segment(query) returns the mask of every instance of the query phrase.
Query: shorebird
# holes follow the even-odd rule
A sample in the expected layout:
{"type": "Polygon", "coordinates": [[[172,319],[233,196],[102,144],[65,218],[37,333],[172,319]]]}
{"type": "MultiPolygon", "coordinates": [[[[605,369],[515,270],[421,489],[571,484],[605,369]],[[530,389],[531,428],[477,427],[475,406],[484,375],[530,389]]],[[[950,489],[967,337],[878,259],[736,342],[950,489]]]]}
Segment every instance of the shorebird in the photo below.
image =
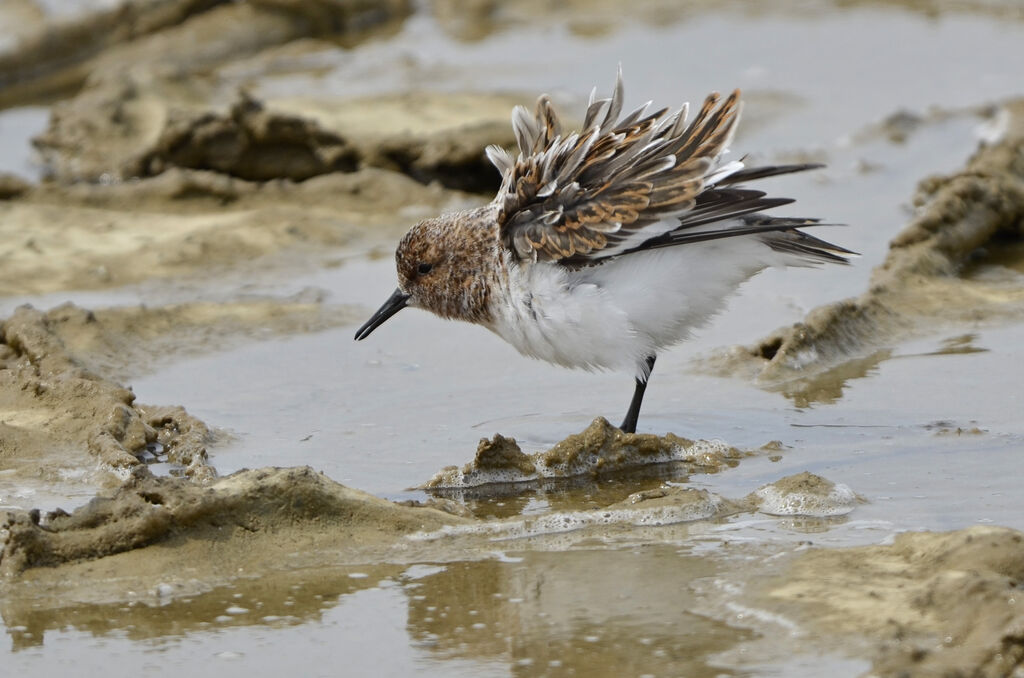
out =
{"type": "Polygon", "coordinates": [[[354,335],[360,341],[404,307],[424,308],[444,318],[468,321],[490,329],[525,355],[571,368],[630,370],[634,376],[634,392],[621,430],[635,432],[643,397],[659,351],[687,338],[693,329],[706,323],[740,284],[767,267],[844,263],[855,253],[797,229],[821,224],[819,219],[767,216],[763,211],[794,202],[741,186],[754,180],[822,167],[814,163],[747,167],[742,160],[723,161],[741,114],[739,89],[723,100],[716,92],[708,96],[694,118],[688,121],[687,106],[648,113],[649,103],[622,117],[623,88],[620,70],[611,98],[597,99],[592,92],[581,130],[565,133],[547,94],[539,98],[534,116],[521,106],[512,111],[512,125],[518,148],[516,156],[497,146],[487,147],[486,153],[503,178],[495,199],[484,207],[442,215],[416,223],[400,241],[396,253],[398,288],[354,335]]]}

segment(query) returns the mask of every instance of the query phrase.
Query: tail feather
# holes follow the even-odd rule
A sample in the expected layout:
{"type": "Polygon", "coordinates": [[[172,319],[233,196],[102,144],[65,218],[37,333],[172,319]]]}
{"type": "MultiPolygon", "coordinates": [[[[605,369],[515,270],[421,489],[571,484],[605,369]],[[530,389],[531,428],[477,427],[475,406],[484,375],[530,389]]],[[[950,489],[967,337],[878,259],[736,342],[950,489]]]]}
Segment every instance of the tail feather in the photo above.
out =
{"type": "Polygon", "coordinates": [[[824,168],[824,163],[802,163],[795,164],[755,167],[745,168],[733,173],[715,183],[716,186],[732,185],[768,177],[824,168]]]}
{"type": "Polygon", "coordinates": [[[755,235],[773,250],[796,255],[804,263],[836,263],[847,264],[857,253],[807,234],[797,228],[837,224],[823,224],[817,219],[786,217],[774,217],[761,213],[765,210],[791,203],[793,199],[768,197],[763,191],[747,189],[735,185],[746,181],[821,168],[821,164],[806,163],[745,168],[727,174],[714,185],[706,188],[696,198],[694,208],[680,217],[678,226],[672,230],[650,239],[623,253],[675,246],[734,237],[755,235]],[[716,228],[700,228],[716,224],[716,228]]]}
{"type": "Polygon", "coordinates": [[[764,232],[759,238],[774,251],[795,255],[808,263],[826,263],[849,264],[849,259],[860,255],[854,252],[811,235],[793,227],[798,225],[803,226],[832,225],[836,224],[823,224],[813,221],[784,218],[765,218],[769,225],[777,226],[780,230],[764,232]]]}

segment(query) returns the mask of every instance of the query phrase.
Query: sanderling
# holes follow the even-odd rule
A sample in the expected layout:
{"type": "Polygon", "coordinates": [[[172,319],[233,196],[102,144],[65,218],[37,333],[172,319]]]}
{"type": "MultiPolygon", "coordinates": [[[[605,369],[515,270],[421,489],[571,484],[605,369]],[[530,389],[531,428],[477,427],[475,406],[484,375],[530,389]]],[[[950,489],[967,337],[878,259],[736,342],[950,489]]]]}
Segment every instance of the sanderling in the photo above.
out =
{"type": "Polygon", "coordinates": [[[423,308],[443,317],[484,325],[525,355],[572,368],[631,370],[635,375],[634,393],[621,430],[634,433],[645,389],[659,351],[679,342],[719,311],[726,297],[744,281],[768,266],[807,266],[825,262],[846,263],[852,252],[797,230],[801,226],[821,225],[818,219],[766,216],[762,211],[794,202],[739,186],[752,180],[821,167],[813,164],[746,167],[742,160],[722,161],[740,118],[740,91],[735,91],[722,102],[717,92],[708,96],[694,119],[687,123],[687,105],[670,114],[667,108],[647,114],[650,103],[622,117],[623,90],[620,72],[611,98],[596,100],[592,92],[581,132],[564,133],[548,96],[540,96],[533,117],[523,106],[513,109],[512,124],[518,147],[516,158],[498,146],[487,147],[487,155],[502,175],[502,185],[490,205],[421,221],[402,238],[396,250],[398,289],[354,335],[359,341],[405,306],[423,308]]]}

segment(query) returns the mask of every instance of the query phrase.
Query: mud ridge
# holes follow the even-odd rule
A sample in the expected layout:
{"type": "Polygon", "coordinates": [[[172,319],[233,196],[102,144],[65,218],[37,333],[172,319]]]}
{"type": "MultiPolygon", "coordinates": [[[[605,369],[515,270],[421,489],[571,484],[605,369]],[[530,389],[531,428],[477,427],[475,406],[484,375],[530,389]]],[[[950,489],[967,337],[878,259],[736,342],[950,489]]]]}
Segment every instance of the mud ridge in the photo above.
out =
{"type": "Polygon", "coordinates": [[[423,93],[358,98],[335,101],[263,101],[242,90],[228,107],[193,107],[167,84],[137,83],[130,74],[89,88],[76,99],[56,107],[48,130],[33,140],[54,178],[64,184],[81,181],[106,183],[157,176],[172,169],[205,170],[247,181],[260,182],[284,180],[294,183],[337,172],[350,173],[369,166],[398,172],[424,184],[436,182],[450,189],[493,194],[501,178],[483,152],[490,143],[510,147],[514,141],[507,114],[522,97],[423,93]],[[93,138],[83,145],[83,133],[93,138]],[[106,140],[97,144],[97,134],[106,140]]]}
{"type": "Polygon", "coordinates": [[[334,541],[351,551],[363,544],[375,544],[382,539],[389,542],[399,535],[459,522],[461,518],[430,508],[404,507],[340,485],[308,467],[243,471],[204,486],[179,478],[156,478],[143,471],[136,474],[110,497],[99,497],[70,514],[59,510],[40,518],[37,513],[9,513],[5,528],[7,534],[0,560],[0,574],[11,576],[31,568],[52,566],[114,555],[187,534],[189,539],[222,541],[232,534],[261,533],[271,535],[277,530],[301,531],[300,524],[314,524],[312,529],[319,533],[335,532],[334,541]]]}
{"type": "MultiPolygon", "coordinates": [[[[906,338],[942,324],[974,322],[985,309],[990,317],[1021,316],[1024,299],[1012,292],[994,290],[959,276],[989,248],[997,251],[1007,240],[1024,238],[1024,99],[1006,104],[1008,122],[1000,140],[982,145],[963,170],[951,176],[927,178],[920,183],[914,202],[918,209],[915,217],[891,242],[886,260],[872,272],[868,290],[858,297],[815,308],[800,323],[777,330],[751,347],[728,349],[705,363],[712,372],[723,374],[752,373],[765,387],[774,388],[853,361],[861,361],[900,338],[906,338]]],[[[794,389],[814,389],[813,384],[794,389]]]]}

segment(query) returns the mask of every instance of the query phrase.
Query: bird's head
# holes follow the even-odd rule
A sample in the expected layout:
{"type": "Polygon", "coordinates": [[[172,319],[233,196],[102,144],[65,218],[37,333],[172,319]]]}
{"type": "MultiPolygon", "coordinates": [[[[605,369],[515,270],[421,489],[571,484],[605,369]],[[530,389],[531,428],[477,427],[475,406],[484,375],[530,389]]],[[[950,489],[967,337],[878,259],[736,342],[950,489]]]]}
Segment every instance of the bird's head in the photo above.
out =
{"type": "Polygon", "coordinates": [[[426,309],[442,317],[480,323],[489,320],[488,303],[491,286],[490,282],[496,275],[494,264],[497,260],[497,241],[492,229],[487,228],[480,215],[481,210],[460,212],[422,221],[410,229],[401,240],[396,251],[396,264],[399,286],[384,304],[356,333],[355,340],[361,340],[394,314],[407,306],[426,309]]]}

